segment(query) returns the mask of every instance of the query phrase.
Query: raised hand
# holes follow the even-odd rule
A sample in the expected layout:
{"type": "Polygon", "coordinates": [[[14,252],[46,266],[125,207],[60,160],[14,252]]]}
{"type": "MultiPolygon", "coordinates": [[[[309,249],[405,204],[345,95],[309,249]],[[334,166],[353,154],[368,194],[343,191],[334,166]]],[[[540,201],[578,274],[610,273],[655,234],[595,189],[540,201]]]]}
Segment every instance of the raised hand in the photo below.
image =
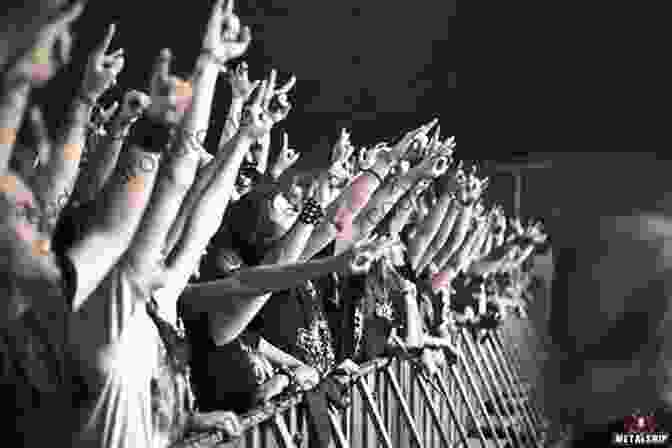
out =
{"type": "Polygon", "coordinates": [[[243,110],[240,129],[241,134],[248,136],[255,140],[260,139],[272,129],[274,122],[267,110],[263,106],[263,98],[267,88],[267,82],[265,79],[257,89],[256,95],[253,101],[247,106],[243,110]]]}
{"type": "Polygon", "coordinates": [[[450,165],[450,158],[443,155],[428,155],[416,166],[411,169],[413,170],[417,170],[421,177],[426,178],[436,178],[442,176],[447,170],[450,165]]]}
{"type": "Polygon", "coordinates": [[[358,160],[359,169],[364,170],[371,169],[374,165],[377,159],[379,153],[384,148],[380,144],[369,149],[365,148],[362,148],[359,153],[358,160]]]}
{"type": "Polygon", "coordinates": [[[98,98],[110,88],[116,84],[116,79],[123,68],[124,64],[124,49],[119,49],[112,53],[107,55],[108,50],[116,31],[116,26],[112,23],[108,28],[107,34],[103,40],[94,50],[91,54],[88,61],[84,77],[81,94],[92,99],[94,101],[98,98]]]}
{"type": "Polygon", "coordinates": [[[151,104],[151,98],[146,94],[137,90],[130,90],[124,95],[123,104],[119,114],[119,118],[121,121],[129,124],[134,122],[148,109],[151,104]]]}
{"type": "Polygon", "coordinates": [[[170,124],[176,124],[180,122],[191,102],[193,95],[193,91],[191,83],[175,76],[169,74],[173,56],[171,51],[167,48],[162,50],[155,63],[153,72],[150,83],[150,88],[151,104],[147,112],[149,116],[159,121],[170,124]]]}
{"type": "Polygon", "coordinates": [[[47,24],[37,33],[32,44],[3,75],[5,81],[9,84],[27,82],[36,85],[42,85],[48,81],[65,65],[69,64],[72,39],[69,26],[80,16],[84,9],[83,2],[77,2],[64,11],[60,11],[48,20],[47,24]]]}
{"type": "Polygon", "coordinates": [[[332,155],[331,159],[332,163],[340,162],[342,164],[347,162],[351,157],[354,152],[355,148],[350,141],[350,133],[344,128],[343,128],[340,135],[338,140],[334,146],[332,150],[332,155]]]}
{"type": "Polygon", "coordinates": [[[216,0],[212,10],[210,18],[203,41],[203,51],[209,53],[216,58],[221,67],[229,60],[239,57],[245,53],[251,41],[251,33],[250,28],[246,26],[241,28],[240,20],[234,12],[234,0],[216,0]]]}
{"type": "Polygon", "coordinates": [[[243,60],[234,70],[230,72],[228,79],[232,89],[232,94],[233,98],[244,102],[249,100],[252,93],[258,86],[260,82],[259,80],[255,81],[249,81],[248,65],[243,60]]]}
{"type": "Polygon", "coordinates": [[[403,156],[408,150],[413,142],[420,138],[420,144],[426,140],[426,134],[438,123],[438,119],[433,119],[432,121],[413,130],[406,133],[404,137],[387,153],[392,160],[397,160],[403,156]]]}
{"type": "Polygon", "coordinates": [[[252,103],[244,108],[241,120],[241,125],[240,132],[256,140],[261,139],[264,135],[268,134],[274,125],[285,118],[292,106],[286,100],[284,105],[274,111],[271,110],[271,101],[273,98],[273,88],[275,81],[275,72],[273,69],[269,80],[264,80],[258,88],[257,93],[252,103]]]}
{"type": "Polygon", "coordinates": [[[300,153],[293,149],[289,147],[288,136],[286,132],[283,135],[283,145],[273,168],[272,173],[273,177],[277,179],[281,174],[296,163],[300,157],[300,153]]]}

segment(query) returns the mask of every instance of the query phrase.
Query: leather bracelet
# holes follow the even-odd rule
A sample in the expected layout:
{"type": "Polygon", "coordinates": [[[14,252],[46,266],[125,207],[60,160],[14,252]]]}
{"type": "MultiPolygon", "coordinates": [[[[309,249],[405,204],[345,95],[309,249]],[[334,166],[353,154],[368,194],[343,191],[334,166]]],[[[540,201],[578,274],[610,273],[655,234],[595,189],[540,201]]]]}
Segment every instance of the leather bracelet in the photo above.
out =
{"type": "Polygon", "coordinates": [[[174,128],[173,126],[155,121],[146,116],[141,118],[137,121],[129,138],[129,145],[133,145],[140,146],[144,151],[154,153],[161,153],[166,152],[172,142],[174,134],[174,128]]]}
{"type": "Polygon", "coordinates": [[[304,201],[302,209],[300,214],[298,220],[302,223],[310,225],[316,225],[320,223],[325,217],[325,213],[319,203],[313,198],[309,198],[304,201]]]}
{"type": "Polygon", "coordinates": [[[381,183],[379,184],[383,184],[383,179],[381,175],[371,168],[367,169],[362,170],[362,173],[367,173],[372,175],[381,183]]]}

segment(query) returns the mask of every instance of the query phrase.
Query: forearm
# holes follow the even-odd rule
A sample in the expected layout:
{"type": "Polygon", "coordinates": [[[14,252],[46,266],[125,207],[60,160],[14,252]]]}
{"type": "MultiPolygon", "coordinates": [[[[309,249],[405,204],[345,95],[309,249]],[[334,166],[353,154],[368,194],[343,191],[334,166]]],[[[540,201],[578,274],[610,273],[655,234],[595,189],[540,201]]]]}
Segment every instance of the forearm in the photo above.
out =
{"type": "Polygon", "coordinates": [[[418,265],[417,271],[421,272],[426,268],[448,241],[452,233],[458,217],[461,211],[461,208],[458,201],[453,201],[449,207],[448,211],[440,226],[439,230],[430,243],[428,247],[421,256],[418,265]]]}
{"type": "MultiPolygon", "coordinates": [[[[82,153],[86,142],[87,128],[93,107],[77,98],[72,104],[67,122],[59,137],[52,153],[48,164],[40,169],[36,177],[35,188],[38,196],[46,208],[57,207],[59,203],[66,202],[61,199],[65,194],[68,198],[72,192],[79,173],[79,169],[82,153]]],[[[61,211],[56,209],[49,214],[50,226],[55,226],[61,211]]]]}
{"type": "Polygon", "coordinates": [[[95,148],[89,148],[90,153],[86,170],[82,171],[77,181],[76,191],[82,203],[87,202],[94,199],[103,188],[112,175],[120,157],[121,151],[130,128],[130,124],[122,123],[119,119],[115,119],[111,126],[109,134],[102,137],[99,145],[95,148]]]}
{"type": "Polygon", "coordinates": [[[165,244],[168,233],[178,214],[183,201],[194,181],[200,158],[200,154],[195,151],[189,151],[185,153],[173,153],[164,158],[152,196],[139,228],[128,251],[128,255],[136,271],[142,275],[145,269],[154,270],[154,260],[162,259],[161,253],[165,250],[165,244]]]}
{"type": "Polygon", "coordinates": [[[473,205],[470,206],[462,207],[461,211],[453,230],[450,235],[447,241],[433,260],[440,269],[445,266],[450,258],[462,245],[467,235],[472,219],[473,209],[473,205]]]}
{"type": "Polygon", "coordinates": [[[352,243],[366,237],[384,218],[404,194],[405,194],[418,182],[422,179],[422,171],[412,169],[407,173],[399,178],[394,177],[388,180],[383,188],[376,191],[373,196],[356,218],[353,224],[353,234],[352,243]]]}
{"type": "Polygon", "coordinates": [[[261,145],[261,150],[259,154],[257,167],[257,171],[262,174],[266,173],[268,166],[268,161],[270,154],[270,135],[266,136],[268,137],[259,142],[261,145]]]}
{"type": "Polygon", "coordinates": [[[489,233],[489,229],[486,227],[481,233],[481,234],[474,244],[471,251],[469,255],[469,259],[473,262],[481,259],[481,254],[484,253],[484,248],[488,238],[489,233]]]}
{"type": "Polygon", "coordinates": [[[220,139],[218,147],[221,149],[236,135],[240,126],[240,120],[242,113],[244,102],[242,98],[234,97],[232,101],[222,133],[220,139]]]}
{"type": "Polygon", "coordinates": [[[417,269],[422,256],[426,251],[439,230],[451,203],[455,199],[449,194],[444,194],[436,205],[431,211],[429,215],[420,225],[418,231],[413,238],[410,239],[408,247],[408,255],[413,269],[417,269]]]}
{"type": "Polygon", "coordinates": [[[309,280],[321,277],[333,272],[340,272],[344,270],[345,263],[342,255],[307,262],[283,265],[264,265],[252,268],[244,269],[225,279],[190,285],[185,289],[182,299],[197,312],[216,312],[222,308],[228,310],[231,306],[238,307],[228,299],[232,296],[242,303],[247,303],[252,298],[266,294],[290,289],[309,280]],[[226,296],[226,300],[221,299],[226,296]]]}
{"type": "Polygon", "coordinates": [[[159,154],[149,153],[136,146],[131,146],[122,157],[123,163],[118,166],[113,177],[96,200],[96,209],[84,236],[67,252],[77,268],[78,278],[78,289],[74,306],[79,306],[83,301],[90,294],[127,249],[139,225],[148,203],[157,175],[157,169],[160,158],[159,154]],[[146,169],[139,169],[140,163],[144,163],[146,169]]]}
{"type": "Polygon", "coordinates": [[[488,256],[492,250],[494,245],[494,236],[492,232],[489,232],[487,237],[484,243],[481,251],[479,255],[479,260],[488,256]]]}
{"type": "Polygon", "coordinates": [[[452,255],[446,265],[453,268],[459,273],[465,266],[474,244],[480,235],[481,228],[478,224],[474,223],[459,249],[452,255]]]}
{"type": "MultiPolygon", "coordinates": [[[[185,227],[181,235],[177,237],[178,242],[173,253],[168,261],[170,268],[182,273],[192,272],[199,260],[208,243],[218,229],[229,202],[234,185],[238,170],[252,142],[249,138],[238,134],[229,144],[232,150],[222,162],[210,185],[204,185],[198,181],[191,187],[196,189],[194,195],[203,190],[202,196],[198,198],[192,195],[183,206],[188,207],[193,205],[193,211],[187,215],[188,209],[182,216],[184,224],[176,223],[185,227]],[[190,198],[193,203],[188,203],[190,198]]],[[[171,232],[177,232],[179,228],[175,229],[171,232]]]]}
{"type": "Polygon", "coordinates": [[[260,337],[259,350],[272,364],[293,368],[298,367],[304,364],[296,358],[276,347],[264,339],[260,337]]]}
{"type": "Polygon", "coordinates": [[[308,260],[318,253],[332,241],[341,230],[345,234],[351,225],[353,220],[371,197],[375,190],[380,186],[380,182],[375,175],[367,172],[363,172],[349,185],[345,188],[326,210],[326,216],[322,223],[316,228],[307,245],[302,256],[302,260],[308,260]]]}
{"type": "Polygon", "coordinates": [[[28,98],[30,91],[30,86],[28,83],[12,87],[7,92],[3,92],[2,102],[0,104],[0,173],[4,173],[8,170],[9,163],[18,132],[22,124],[26,107],[28,103],[28,98]]]}
{"type": "Polygon", "coordinates": [[[407,224],[415,208],[413,191],[409,191],[395,207],[395,210],[392,218],[389,223],[389,231],[391,235],[399,234],[407,224]]]}
{"type": "Polygon", "coordinates": [[[421,347],[423,335],[421,318],[418,305],[415,297],[406,297],[405,300],[406,324],[406,329],[405,342],[408,347],[411,348],[421,347]]]}
{"type": "Polygon", "coordinates": [[[207,55],[202,55],[197,59],[195,71],[193,78],[193,95],[190,106],[187,110],[181,124],[184,135],[189,136],[196,136],[199,140],[202,145],[209,125],[212,104],[214,96],[216,84],[219,73],[219,68],[207,55]]]}

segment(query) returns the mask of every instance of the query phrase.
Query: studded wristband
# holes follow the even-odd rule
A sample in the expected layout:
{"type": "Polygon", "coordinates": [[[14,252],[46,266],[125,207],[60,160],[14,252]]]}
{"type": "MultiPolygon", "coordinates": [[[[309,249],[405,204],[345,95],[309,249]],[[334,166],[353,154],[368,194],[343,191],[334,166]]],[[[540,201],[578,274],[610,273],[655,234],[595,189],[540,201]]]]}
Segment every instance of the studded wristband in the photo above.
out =
{"type": "Polygon", "coordinates": [[[309,198],[304,201],[302,210],[298,218],[300,222],[310,225],[316,225],[321,222],[325,215],[324,211],[317,201],[313,198],[309,198]]]}

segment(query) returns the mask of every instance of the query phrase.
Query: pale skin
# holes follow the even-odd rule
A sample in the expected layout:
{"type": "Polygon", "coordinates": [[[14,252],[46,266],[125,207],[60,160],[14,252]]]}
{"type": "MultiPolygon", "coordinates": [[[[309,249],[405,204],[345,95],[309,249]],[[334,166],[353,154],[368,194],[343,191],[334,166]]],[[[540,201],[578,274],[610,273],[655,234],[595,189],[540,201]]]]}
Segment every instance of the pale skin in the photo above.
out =
{"type": "MultiPolygon", "coordinates": [[[[81,89],[80,95],[89,99],[89,104],[78,97],[72,104],[67,123],[54,144],[50,159],[48,164],[39,166],[36,178],[36,192],[45,207],[52,207],[64,193],[69,196],[73,191],[79,172],[79,167],[87,136],[87,125],[90,120],[93,105],[104,92],[116,83],[116,78],[124,67],[123,49],[107,54],[116,29],[114,25],[110,25],[104,39],[90,55],[81,89]]],[[[48,214],[51,221],[49,225],[54,226],[60,214],[60,210],[48,214]]]]}
{"type": "MultiPolygon", "coordinates": [[[[199,174],[198,180],[188,194],[179,216],[171,228],[166,247],[167,254],[171,252],[176,245],[189,216],[193,215],[195,205],[208,185],[213,182],[217,182],[218,191],[222,191],[225,196],[219,197],[230,199],[229,191],[233,191],[233,187],[241,164],[254,141],[265,137],[273,126],[284,119],[289,111],[289,106],[271,113],[269,109],[270,101],[267,91],[270,89],[268,81],[264,81],[257,89],[257,95],[249,108],[251,112],[249,116],[255,118],[251,124],[255,125],[249,129],[254,131],[242,134],[238,133],[239,137],[235,142],[229,140],[225,145],[221,146],[214,160],[207,164],[199,174]],[[224,176],[214,176],[218,172],[227,174],[224,176]],[[231,190],[218,190],[223,187],[231,190]],[[232,151],[232,147],[237,149],[232,151]]],[[[221,216],[217,221],[221,221],[221,216]]]]}
{"type": "MultiPolygon", "coordinates": [[[[334,223],[339,214],[346,210],[347,216],[341,217],[342,220],[352,220],[360,213],[380,185],[379,179],[374,175],[368,172],[363,172],[356,177],[352,183],[342,190],[338,197],[334,200],[327,210],[325,219],[312,235],[301,259],[306,260],[318,253],[336,237],[339,231],[338,227],[334,223]]],[[[381,151],[378,155],[377,161],[371,169],[376,172],[381,179],[385,179],[396,162],[405,154],[414,138],[421,134],[428,133],[438,120],[434,120],[428,124],[409,132],[392,148],[388,151],[381,151]]],[[[342,159],[336,155],[335,160],[342,159]]]]}
{"type": "Polygon", "coordinates": [[[101,138],[99,145],[95,148],[91,148],[93,154],[90,155],[87,169],[80,174],[75,192],[79,193],[80,201],[85,202],[92,201],[110,178],[119,160],[120,153],[132,125],[145,111],[151,102],[150,96],[134,90],[126,93],[119,114],[110,122],[110,132],[101,138]]]}
{"type": "Polygon", "coordinates": [[[377,190],[354,221],[352,227],[355,242],[360,237],[368,235],[375,227],[387,214],[392,208],[397,201],[415,184],[423,179],[428,182],[433,178],[442,175],[448,167],[449,161],[445,156],[440,155],[426,158],[423,162],[412,168],[404,175],[397,179],[391,179],[384,184],[381,188],[377,190]]]}
{"type": "Polygon", "coordinates": [[[431,243],[439,231],[451,204],[454,200],[453,192],[447,192],[442,195],[435,206],[431,210],[428,216],[418,225],[418,229],[413,238],[410,239],[408,249],[409,259],[414,270],[418,270],[419,265],[422,257],[428,249],[431,243]]]}

